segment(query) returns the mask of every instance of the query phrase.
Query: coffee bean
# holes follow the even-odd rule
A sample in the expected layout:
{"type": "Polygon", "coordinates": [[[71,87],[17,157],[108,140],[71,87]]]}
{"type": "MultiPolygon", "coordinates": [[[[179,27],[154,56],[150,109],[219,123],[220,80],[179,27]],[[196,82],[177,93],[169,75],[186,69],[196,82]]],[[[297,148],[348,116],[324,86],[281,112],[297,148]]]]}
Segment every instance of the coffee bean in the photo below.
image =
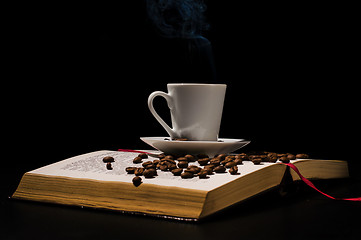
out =
{"type": "Polygon", "coordinates": [[[296,156],[292,154],[288,154],[287,157],[289,160],[295,160],[296,158],[296,156]]]}
{"type": "Polygon", "coordinates": [[[208,176],[209,175],[212,175],[213,174],[213,170],[214,166],[213,167],[209,167],[209,165],[205,166],[201,171],[207,171],[208,176]]]}
{"type": "Polygon", "coordinates": [[[210,164],[214,165],[215,166],[221,165],[219,164],[221,163],[220,159],[216,158],[214,158],[210,160],[210,164]]]}
{"type": "Polygon", "coordinates": [[[188,163],[188,159],[185,157],[180,157],[176,159],[178,160],[176,161],[187,161],[188,163]]]}
{"type": "Polygon", "coordinates": [[[298,159],[308,159],[309,157],[309,155],[307,154],[297,154],[296,157],[298,159]]]}
{"type": "Polygon", "coordinates": [[[272,152],[267,154],[267,159],[269,162],[273,162],[273,163],[277,161],[278,158],[277,153],[272,152]]]}
{"type": "Polygon", "coordinates": [[[134,174],[134,173],[136,169],[136,167],[128,167],[124,170],[129,174],[134,174]]]}
{"type": "Polygon", "coordinates": [[[239,165],[243,164],[243,159],[239,158],[237,158],[233,161],[237,164],[235,165],[239,165]]]}
{"type": "Polygon", "coordinates": [[[142,158],[140,157],[136,157],[133,159],[133,163],[137,164],[135,163],[141,163],[142,162],[142,158]]]}
{"type": "Polygon", "coordinates": [[[198,159],[198,163],[202,166],[203,166],[207,165],[210,159],[208,158],[201,158],[203,159],[198,159]]]}
{"type": "Polygon", "coordinates": [[[141,164],[143,165],[141,166],[146,167],[148,165],[153,165],[153,162],[151,161],[147,161],[141,164]]]}
{"type": "Polygon", "coordinates": [[[258,156],[263,160],[261,161],[268,161],[267,156],[266,154],[263,154],[261,155],[258,156]]]}
{"type": "Polygon", "coordinates": [[[137,156],[143,159],[147,159],[148,157],[149,156],[145,153],[141,153],[137,156]]]}
{"type": "Polygon", "coordinates": [[[188,161],[188,162],[192,162],[196,161],[196,158],[192,155],[188,154],[184,156],[188,161]]]}
{"type": "Polygon", "coordinates": [[[114,162],[114,158],[110,156],[107,156],[103,158],[103,162],[106,163],[110,162],[114,162]]]}
{"type": "Polygon", "coordinates": [[[132,181],[134,186],[138,187],[142,182],[142,181],[141,177],[137,176],[133,178],[132,181]]]}
{"type": "Polygon", "coordinates": [[[218,166],[213,169],[213,171],[217,173],[224,173],[226,170],[227,169],[223,166],[218,166]]]}
{"type": "Polygon", "coordinates": [[[262,158],[253,158],[252,161],[254,165],[258,165],[262,162],[262,158]]]}
{"type": "Polygon", "coordinates": [[[181,168],[187,168],[188,166],[188,161],[179,161],[178,163],[178,167],[181,168]]]}
{"type": "Polygon", "coordinates": [[[139,176],[143,175],[144,169],[145,168],[136,168],[134,172],[135,175],[138,176],[139,176]]]}
{"type": "Polygon", "coordinates": [[[229,155],[225,157],[225,160],[232,161],[236,158],[235,157],[234,155],[229,155]]]}
{"type": "Polygon", "coordinates": [[[159,159],[163,159],[165,156],[165,154],[161,153],[163,154],[159,154],[158,157],[159,159]]]}
{"type": "Polygon", "coordinates": [[[147,169],[143,172],[143,176],[146,178],[153,178],[156,174],[156,170],[153,168],[149,169],[147,169]]]}
{"type": "Polygon", "coordinates": [[[288,163],[291,161],[285,156],[281,156],[283,157],[279,158],[280,161],[284,163],[288,163]]]}
{"type": "Polygon", "coordinates": [[[229,169],[229,173],[232,175],[236,175],[238,172],[238,167],[237,166],[233,166],[229,169]]]}
{"type": "Polygon", "coordinates": [[[161,171],[167,171],[168,170],[168,166],[166,165],[160,165],[159,168],[161,171]]]}
{"type": "Polygon", "coordinates": [[[170,172],[172,172],[174,176],[180,176],[183,171],[183,169],[181,168],[177,168],[175,169],[174,169],[170,172]]]}
{"type": "Polygon", "coordinates": [[[181,172],[181,178],[186,179],[195,177],[194,176],[194,174],[193,173],[186,170],[186,172],[185,170],[182,174],[181,172]]]}
{"type": "Polygon", "coordinates": [[[200,167],[193,165],[189,166],[188,166],[186,171],[190,171],[194,173],[195,174],[199,173],[201,169],[200,167]]]}
{"type": "Polygon", "coordinates": [[[218,154],[216,158],[220,160],[221,161],[223,161],[225,159],[227,155],[225,154],[219,154],[219,156],[218,154]]]}
{"type": "Polygon", "coordinates": [[[249,160],[249,158],[247,154],[243,153],[239,154],[236,156],[240,158],[243,160],[249,160]]]}
{"type": "Polygon", "coordinates": [[[219,163],[223,164],[221,165],[225,165],[229,162],[233,160],[230,159],[227,159],[227,158],[219,163]]]}
{"type": "Polygon", "coordinates": [[[168,159],[174,160],[174,156],[170,155],[168,155],[163,158],[165,159],[167,160],[168,159]]]}
{"type": "Polygon", "coordinates": [[[224,165],[226,168],[230,168],[237,165],[236,162],[232,161],[229,162],[224,165]]]}
{"type": "Polygon", "coordinates": [[[106,167],[108,170],[112,170],[113,169],[111,163],[112,162],[107,162],[106,167]]]}
{"type": "Polygon", "coordinates": [[[200,179],[204,179],[209,178],[207,176],[208,172],[205,170],[201,170],[197,175],[200,179]]]}
{"type": "Polygon", "coordinates": [[[157,166],[158,163],[160,163],[160,160],[156,160],[158,159],[154,160],[153,161],[154,166],[157,166]]]}
{"type": "Polygon", "coordinates": [[[174,163],[167,163],[168,170],[172,170],[176,168],[177,168],[176,164],[174,163]]]}

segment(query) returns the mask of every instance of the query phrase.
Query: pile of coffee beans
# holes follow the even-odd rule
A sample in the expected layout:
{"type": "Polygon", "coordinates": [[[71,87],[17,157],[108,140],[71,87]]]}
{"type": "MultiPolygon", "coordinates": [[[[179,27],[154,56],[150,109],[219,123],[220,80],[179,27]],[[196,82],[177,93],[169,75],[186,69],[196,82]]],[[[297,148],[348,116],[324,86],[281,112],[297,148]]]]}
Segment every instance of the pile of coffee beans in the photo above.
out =
{"type": "MultiPolygon", "coordinates": [[[[138,167],[128,167],[124,170],[129,174],[134,174],[133,183],[135,186],[139,186],[142,182],[141,175],[145,178],[153,178],[159,175],[157,173],[158,170],[171,172],[175,176],[179,176],[184,179],[198,177],[201,179],[209,178],[209,175],[218,174],[229,172],[229,174],[236,175],[238,174],[238,165],[242,165],[242,161],[252,161],[253,164],[257,165],[263,162],[270,162],[274,163],[278,160],[284,163],[287,163],[291,161],[289,160],[310,158],[307,154],[296,154],[286,153],[282,154],[273,152],[267,152],[264,151],[260,152],[256,152],[236,154],[235,155],[219,154],[212,158],[204,154],[192,155],[188,154],[180,156],[160,154],[158,155],[158,159],[151,161],[150,160],[146,161],[148,158],[147,154],[142,153],[133,159],[133,164],[142,164],[138,167]],[[195,165],[196,161],[200,166],[195,165]]],[[[107,163],[107,170],[108,166],[111,160],[102,160],[107,163]]]]}

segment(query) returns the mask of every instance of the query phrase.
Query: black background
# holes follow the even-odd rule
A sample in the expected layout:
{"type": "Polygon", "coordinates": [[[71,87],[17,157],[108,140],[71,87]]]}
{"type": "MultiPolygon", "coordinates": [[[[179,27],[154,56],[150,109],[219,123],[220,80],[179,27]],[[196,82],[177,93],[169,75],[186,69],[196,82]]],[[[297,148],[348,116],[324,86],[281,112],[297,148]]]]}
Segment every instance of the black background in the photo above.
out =
{"type": "MultiPolygon", "coordinates": [[[[10,183],[2,188],[4,198],[11,195],[24,172],[76,155],[96,150],[125,148],[134,149],[150,149],[138,138],[144,136],[166,136],[166,132],[153,117],[147,107],[147,99],[150,93],[157,90],[166,91],[166,84],[172,82],[211,82],[205,78],[195,79],[176,57],[170,58],[172,51],[177,51],[177,45],[163,45],[147,19],[144,1],[122,1],[116,4],[86,4],[16,5],[7,7],[3,31],[4,47],[2,102],[4,169],[7,173],[2,175],[2,182],[10,183]],[[179,72],[187,72],[190,76],[186,79],[179,79],[179,72]]],[[[263,150],[280,152],[309,153],[313,158],[332,159],[344,159],[349,161],[352,179],[360,179],[358,152],[359,121],[358,86],[360,74],[355,6],[326,3],[237,3],[229,1],[206,1],[208,8],[206,14],[211,29],[203,35],[212,43],[217,74],[217,83],[227,83],[227,90],[220,133],[220,137],[250,139],[252,143],[240,151],[263,150]]],[[[12,207],[5,212],[15,221],[15,211],[31,214],[26,219],[32,219],[32,209],[41,207],[44,217],[49,217],[53,207],[10,203],[7,199],[2,205],[12,207]]],[[[272,207],[283,212],[282,203],[271,203],[271,207],[252,212],[246,210],[247,206],[253,208],[252,204],[234,208],[255,221],[259,218],[273,216],[272,207]]],[[[298,196],[295,205],[289,204],[285,207],[294,211],[299,208],[306,211],[301,219],[308,218],[307,214],[317,210],[324,203],[318,199],[310,205],[298,196]]],[[[63,211],[83,219],[87,213],[62,208],[57,211],[60,222],[67,221],[63,211]]],[[[161,115],[169,119],[165,101],[157,99],[155,103],[161,115]]],[[[229,211],[219,216],[225,224],[238,218],[238,214],[229,211]]],[[[338,188],[342,194],[349,185],[349,196],[355,190],[350,182],[343,182],[338,188]]],[[[336,205],[335,211],[340,214],[354,205],[336,205]]],[[[319,211],[323,214],[335,208],[331,203],[319,211]]],[[[110,219],[106,213],[95,213],[102,219],[110,219]]],[[[128,217],[110,216],[116,222],[128,217]]],[[[192,226],[182,225],[181,229],[189,230],[192,226]]],[[[155,223],[150,218],[141,221],[155,223]]],[[[170,222],[175,230],[180,226],[170,222]]],[[[140,218],[129,218],[137,222],[140,218]]],[[[262,202],[262,198],[254,201],[262,202]]]]}
{"type": "MultiPolygon", "coordinates": [[[[148,147],[138,139],[142,136],[165,136],[166,132],[156,121],[147,108],[147,98],[152,91],[159,90],[166,91],[166,84],[170,82],[211,82],[206,77],[194,79],[191,71],[184,69],[181,61],[169,54],[177,50],[177,45],[163,46],[147,18],[144,1],[131,1],[136,3],[32,6],[17,6],[9,8],[8,28],[4,38],[8,41],[5,68],[10,74],[6,78],[9,85],[3,88],[5,127],[9,126],[10,134],[6,139],[13,151],[25,153],[36,161],[54,161],[78,154],[100,149],[115,149],[119,148],[144,149],[148,147]],[[179,79],[179,72],[186,72],[190,78],[179,79]]],[[[356,105],[359,69],[356,57],[358,53],[355,25],[352,6],[324,4],[234,4],[215,1],[206,1],[208,8],[206,14],[211,29],[203,34],[212,43],[217,74],[217,82],[228,84],[223,114],[220,137],[249,139],[253,142],[245,150],[262,150],[297,153],[305,152],[316,158],[353,160],[355,151],[358,134],[358,109],[356,105]]],[[[165,103],[157,99],[156,104],[163,117],[169,118],[165,103]]]]}

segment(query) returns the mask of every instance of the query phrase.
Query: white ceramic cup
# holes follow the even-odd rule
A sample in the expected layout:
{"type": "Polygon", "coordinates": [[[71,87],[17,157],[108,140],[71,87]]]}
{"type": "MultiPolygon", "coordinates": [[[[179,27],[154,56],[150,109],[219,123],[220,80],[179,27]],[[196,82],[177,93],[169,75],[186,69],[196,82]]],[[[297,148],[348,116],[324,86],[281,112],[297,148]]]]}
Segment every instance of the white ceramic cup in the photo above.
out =
{"type": "Polygon", "coordinates": [[[199,141],[217,141],[220,127],[226,88],[226,84],[203,84],[174,83],[170,84],[167,84],[168,93],[160,91],[153,92],[148,99],[148,106],[151,112],[158,121],[165,129],[172,139],[179,138],[187,138],[188,140],[199,141]],[[165,98],[171,113],[172,129],[167,125],[162,118],[158,115],[153,106],[153,99],[157,96],[161,96],[165,98]]]}

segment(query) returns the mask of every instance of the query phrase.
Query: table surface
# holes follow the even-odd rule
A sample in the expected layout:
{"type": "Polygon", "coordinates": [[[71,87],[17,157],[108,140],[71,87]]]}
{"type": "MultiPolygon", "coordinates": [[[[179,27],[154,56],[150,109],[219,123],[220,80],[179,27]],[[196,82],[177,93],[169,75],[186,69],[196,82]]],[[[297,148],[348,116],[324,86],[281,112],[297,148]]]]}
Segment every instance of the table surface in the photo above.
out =
{"type": "MultiPolygon", "coordinates": [[[[149,217],[121,214],[117,212],[24,201],[9,198],[15,190],[24,172],[28,171],[31,166],[17,166],[16,170],[7,168],[1,175],[1,195],[0,206],[1,210],[0,239],[117,239],[127,237],[131,238],[162,239],[213,239],[218,238],[229,239],[358,239],[361,235],[360,223],[361,203],[355,202],[339,201],[328,199],[300,182],[292,184],[292,191],[282,196],[276,188],[230,207],[199,222],[186,222],[149,217]]],[[[353,177],[348,179],[326,180],[314,181],[315,185],[328,194],[338,197],[361,197],[361,183],[353,177]]]]}

